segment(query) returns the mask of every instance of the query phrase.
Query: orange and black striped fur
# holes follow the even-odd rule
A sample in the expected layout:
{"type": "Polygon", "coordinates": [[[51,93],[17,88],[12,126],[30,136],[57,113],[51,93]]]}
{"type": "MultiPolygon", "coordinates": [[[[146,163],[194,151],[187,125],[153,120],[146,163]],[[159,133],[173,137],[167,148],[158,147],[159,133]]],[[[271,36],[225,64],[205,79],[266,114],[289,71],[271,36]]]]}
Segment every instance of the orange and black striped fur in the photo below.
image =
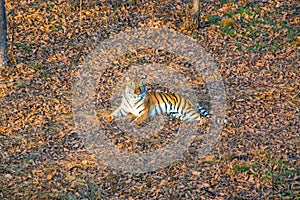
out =
{"type": "Polygon", "coordinates": [[[114,119],[120,117],[126,116],[130,114],[136,117],[134,121],[136,124],[140,124],[147,119],[160,114],[171,114],[173,117],[190,122],[195,121],[201,121],[205,118],[211,118],[211,116],[205,109],[201,107],[197,107],[190,99],[184,96],[174,93],[152,92],[147,92],[145,84],[141,81],[131,80],[127,86],[124,92],[121,105],[111,114],[109,116],[110,119],[114,119]]]}

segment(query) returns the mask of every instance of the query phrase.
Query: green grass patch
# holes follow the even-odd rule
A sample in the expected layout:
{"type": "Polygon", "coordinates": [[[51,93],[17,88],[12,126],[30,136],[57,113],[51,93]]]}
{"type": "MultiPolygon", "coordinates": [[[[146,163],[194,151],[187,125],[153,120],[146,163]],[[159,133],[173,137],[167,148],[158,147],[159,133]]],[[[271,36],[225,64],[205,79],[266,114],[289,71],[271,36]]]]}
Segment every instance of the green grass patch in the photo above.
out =
{"type": "Polygon", "coordinates": [[[235,0],[220,0],[221,5],[222,5],[233,2],[234,3],[238,2],[235,0]]]}
{"type": "Polygon", "coordinates": [[[31,67],[30,68],[35,70],[36,71],[40,70],[42,67],[42,65],[40,64],[33,64],[29,66],[31,67]]]}
{"type": "Polygon", "coordinates": [[[275,22],[269,18],[265,17],[260,21],[262,25],[263,24],[267,24],[273,26],[275,26],[276,22],[275,22]]]}
{"type": "Polygon", "coordinates": [[[132,54],[130,52],[126,52],[125,55],[127,58],[132,58],[132,54]]]}
{"type": "Polygon", "coordinates": [[[203,36],[202,36],[198,34],[193,34],[192,37],[197,40],[200,41],[204,40],[203,39],[203,36]]]}
{"type": "Polygon", "coordinates": [[[23,80],[19,80],[16,82],[16,86],[19,88],[22,88],[26,86],[25,82],[23,80]]]}
{"type": "Polygon", "coordinates": [[[62,25],[55,25],[55,24],[51,26],[50,29],[52,31],[57,31],[61,29],[62,29],[62,25]]]}
{"type": "Polygon", "coordinates": [[[19,49],[20,48],[22,48],[23,44],[19,43],[15,43],[14,45],[19,49]]]}
{"type": "Polygon", "coordinates": [[[228,35],[229,35],[234,38],[236,38],[236,32],[233,28],[229,27],[221,27],[222,34],[223,36],[228,35]]]}
{"type": "Polygon", "coordinates": [[[50,9],[54,8],[55,5],[53,4],[49,4],[48,6],[47,4],[47,9],[50,9]]]}
{"type": "Polygon", "coordinates": [[[210,24],[214,24],[217,25],[221,20],[221,18],[217,15],[208,15],[207,17],[208,21],[210,24]]]}
{"type": "Polygon", "coordinates": [[[45,72],[43,74],[42,72],[42,77],[46,78],[50,76],[49,73],[45,72]]]}
{"type": "Polygon", "coordinates": [[[261,168],[261,171],[258,173],[261,174],[260,179],[263,183],[266,182],[272,183],[274,187],[279,188],[281,187],[283,189],[280,189],[279,193],[278,193],[280,197],[288,197],[292,199],[297,196],[296,192],[292,189],[289,187],[287,187],[292,179],[300,175],[299,169],[296,169],[298,168],[294,166],[294,163],[290,163],[289,161],[279,158],[275,160],[269,160],[269,161],[265,163],[268,167],[261,168]]]}
{"type": "Polygon", "coordinates": [[[232,167],[234,168],[233,169],[235,173],[238,173],[249,172],[250,168],[249,166],[243,165],[236,165],[232,167]]]}
{"type": "MultiPolygon", "coordinates": [[[[296,37],[300,35],[300,31],[294,27],[288,25],[284,22],[278,22],[277,19],[272,19],[272,13],[265,13],[265,17],[259,17],[262,9],[254,5],[250,4],[245,7],[239,7],[235,10],[224,14],[222,21],[219,23],[219,17],[214,15],[209,16],[208,19],[212,24],[220,24],[220,28],[222,36],[230,36],[235,39],[237,43],[244,44],[247,51],[256,52],[266,51],[270,51],[274,53],[284,47],[286,43],[291,43],[295,41],[296,37]],[[274,39],[274,33],[279,33],[281,34],[274,39]],[[238,14],[239,18],[236,18],[238,14]],[[232,21],[228,20],[232,19],[232,21]]],[[[237,49],[241,49],[240,45],[237,49]]]]}
{"type": "Polygon", "coordinates": [[[146,62],[147,61],[143,58],[137,58],[136,62],[139,64],[145,64],[146,62]]]}
{"type": "Polygon", "coordinates": [[[13,45],[15,46],[19,49],[23,49],[23,50],[28,52],[32,52],[32,48],[30,44],[16,43],[13,45]]]}
{"type": "Polygon", "coordinates": [[[224,14],[224,16],[231,17],[229,18],[233,18],[236,16],[234,15],[240,14],[242,19],[243,18],[245,17],[243,17],[246,13],[248,16],[252,16],[259,13],[260,11],[261,13],[261,8],[257,7],[252,7],[249,6],[245,7],[239,7],[235,10],[224,14]]]}
{"type": "Polygon", "coordinates": [[[261,50],[265,47],[257,42],[254,43],[254,44],[247,47],[248,52],[249,51],[256,52],[261,50]]]}

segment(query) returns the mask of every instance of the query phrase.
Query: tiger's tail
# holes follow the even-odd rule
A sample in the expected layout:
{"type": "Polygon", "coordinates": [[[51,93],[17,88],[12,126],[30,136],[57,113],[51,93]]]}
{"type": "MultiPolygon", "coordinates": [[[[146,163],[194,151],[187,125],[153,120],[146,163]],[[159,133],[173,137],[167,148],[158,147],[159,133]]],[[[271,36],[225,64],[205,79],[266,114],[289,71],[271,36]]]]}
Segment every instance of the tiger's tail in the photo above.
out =
{"type": "Polygon", "coordinates": [[[198,109],[199,114],[205,117],[206,118],[212,118],[212,115],[207,112],[204,108],[199,106],[198,109]]]}
{"type": "MultiPolygon", "coordinates": [[[[198,109],[199,114],[205,117],[206,118],[212,118],[212,115],[207,112],[204,108],[199,106],[198,109]]],[[[230,123],[231,121],[227,119],[222,119],[216,118],[218,119],[214,119],[214,122],[218,124],[223,124],[230,123]]]]}

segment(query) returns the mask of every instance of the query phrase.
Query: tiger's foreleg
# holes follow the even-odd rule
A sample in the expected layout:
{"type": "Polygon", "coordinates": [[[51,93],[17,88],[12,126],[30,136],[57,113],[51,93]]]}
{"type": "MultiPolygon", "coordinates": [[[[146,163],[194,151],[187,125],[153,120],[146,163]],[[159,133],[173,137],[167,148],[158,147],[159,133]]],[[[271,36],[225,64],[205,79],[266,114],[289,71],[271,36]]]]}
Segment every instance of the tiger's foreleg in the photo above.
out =
{"type": "Polygon", "coordinates": [[[139,125],[143,123],[143,122],[149,118],[150,114],[150,107],[152,106],[150,106],[152,102],[151,101],[148,94],[145,98],[143,104],[144,107],[139,116],[137,116],[137,117],[134,121],[135,124],[139,125]]]}
{"type": "Polygon", "coordinates": [[[110,121],[108,122],[110,122],[117,118],[126,116],[130,113],[129,112],[120,107],[118,108],[110,114],[105,117],[110,121]]]}
{"type": "Polygon", "coordinates": [[[134,123],[138,125],[142,124],[143,122],[149,118],[149,111],[147,110],[146,109],[143,113],[134,120],[134,123]]]}

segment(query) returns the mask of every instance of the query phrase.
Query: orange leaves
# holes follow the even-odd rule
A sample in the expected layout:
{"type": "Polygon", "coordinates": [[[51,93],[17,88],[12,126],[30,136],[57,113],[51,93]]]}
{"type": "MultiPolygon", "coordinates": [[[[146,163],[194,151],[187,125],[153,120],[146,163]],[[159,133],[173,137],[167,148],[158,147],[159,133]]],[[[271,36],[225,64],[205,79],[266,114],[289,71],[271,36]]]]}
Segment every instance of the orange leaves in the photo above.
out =
{"type": "Polygon", "coordinates": [[[288,91],[294,91],[296,89],[293,87],[286,86],[282,85],[284,86],[280,86],[280,88],[288,91]]]}
{"type": "Polygon", "coordinates": [[[37,169],[31,170],[31,173],[34,174],[38,174],[43,173],[43,170],[37,169]]]}
{"type": "MultiPolygon", "coordinates": [[[[3,172],[0,176],[0,196],[10,199],[55,199],[59,198],[82,199],[87,198],[146,199],[219,199],[238,198],[243,199],[296,198],[299,175],[296,168],[299,164],[299,105],[300,101],[299,84],[299,53],[300,39],[296,32],[300,19],[293,6],[295,1],[271,1],[265,4],[261,1],[201,1],[201,20],[206,22],[201,29],[196,30],[186,12],[189,5],[181,1],[142,1],[128,6],[121,3],[117,6],[113,6],[116,1],[82,1],[80,25],[79,1],[13,1],[5,1],[7,10],[9,45],[12,37],[12,22],[15,22],[14,55],[16,64],[0,72],[0,168],[3,172]],[[122,174],[98,162],[91,152],[86,151],[87,146],[76,133],[72,116],[72,74],[76,74],[74,69],[98,43],[109,36],[124,30],[142,27],[160,27],[171,28],[195,38],[207,52],[211,54],[219,67],[227,92],[227,111],[235,123],[225,127],[210,154],[202,158],[195,156],[202,141],[194,141],[184,154],[186,158],[167,167],[150,173],[136,175],[122,174]]],[[[105,87],[103,91],[109,91],[127,71],[120,67],[149,63],[171,64],[175,59],[177,64],[171,67],[182,74],[196,88],[205,84],[200,76],[192,79],[193,71],[187,72],[182,69],[181,58],[155,53],[156,49],[145,49],[141,54],[135,47],[130,51],[120,55],[120,59],[111,62],[116,65],[109,74],[112,79],[106,80],[110,87],[105,87]]],[[[172,129],[163,129],[159,134],[144,140],[130,137],[114,130],[106,134],[116,148],[137,154],[162,148],[173,142],[176,131],[172,129]]],[[[98,97],[108,105],[110,92],[102,93],[98,97]]],[[[199,92],[199,99],[201,102],[206,94],[199,92]]]]}
{"type": "Polygon", "coordinates": [[[193,174],[191,175],[200,176],[201,173],[198,171],[192,171],[191,173],[193,174]]]}
{"type": "Polygon", "coordinates": [[[81,168],[85,169],[89,167],[94,166],[96,164],[97,164],[93,158],[87,158],[90,160],[86,160],[78,161],[80,160],[67,161],[63,161],[59,163],[59,165],[69,171],[70,170],[74,169],[75,168],[81,168]]]}
{"type": "Polygon", "coordinates": [[[236,10],[238,6],[238,5],[232,2],[224,4],[223,5],[219,10],[218,8],[218,13],[225,13],[236,10]]]}
{"type": "Polygon", "coordinates": [[[282,94],[279,92],[281,91],[275,88],[271,88],[271,89],[264,92],[265,95],[266,93],[266,99],[272,98],[279,99],[280,98],[280,94],[282,94]]]}

